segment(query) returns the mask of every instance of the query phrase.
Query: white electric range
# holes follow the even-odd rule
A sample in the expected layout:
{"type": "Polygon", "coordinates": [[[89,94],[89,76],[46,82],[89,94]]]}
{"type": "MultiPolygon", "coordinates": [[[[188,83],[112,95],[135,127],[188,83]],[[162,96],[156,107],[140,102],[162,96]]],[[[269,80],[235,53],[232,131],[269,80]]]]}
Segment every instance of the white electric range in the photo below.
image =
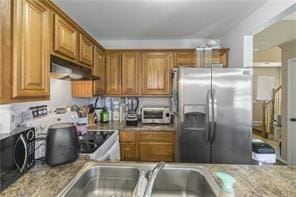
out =
{"type": "Polygon", "coordinates": [[[80,154],[83,155],[87,155],[90,159],[98,161],[119,161],[120,159],[120,150],[119,139],[119,135],[117,130],[88,130],[88,134],[81,136],[79,136],[80,146],[80,154]]]}
{"type": "MultiPolygon", "coordinates": [[[[98,161],[120,161],[119,135],[117,130],[89,130],[86,134],[79,136],[80,146],[80,154],[89,156],[90,159],[98,161]]],[[[35,155],[35,159],[41,158],[45,156],[47,130],[51,125],[59,123],[72,123],[76,124],[79,119],[76,112],[67,112],[63,114],[50,114],[46,116],[31,120],[26,122],[25,125],[29,127],[34,127],[36,132],[36,141],[35,148],[36,146],[35,155]]]]}

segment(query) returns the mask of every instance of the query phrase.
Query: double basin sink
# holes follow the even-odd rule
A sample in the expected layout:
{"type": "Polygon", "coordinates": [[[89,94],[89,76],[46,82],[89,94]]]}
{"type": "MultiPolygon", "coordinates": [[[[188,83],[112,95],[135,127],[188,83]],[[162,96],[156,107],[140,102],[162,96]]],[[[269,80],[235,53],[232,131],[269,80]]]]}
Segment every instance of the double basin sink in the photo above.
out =
{"type": "MultiPolygon", "coordinates": [[[[83,167],[69,184],[60,192],[59,196],[73,197],[78,196],[122,197],[141,197],[143,196],[148,197],[144,192],[149,180],[149,176],[151,173],[154,166],[150,164],[114,163],[101,163],[89,162],[83,167]]],[[[151,191],[151,196],[155,197],[162,196],[188,196],[192,197],[201,196],[219,196],[220,190],[217,184],[207,171],[201,167],[187,166],[181,166],[177,164],[168,164],[163,168],[161,169],[157,175],[151,191]]]]}

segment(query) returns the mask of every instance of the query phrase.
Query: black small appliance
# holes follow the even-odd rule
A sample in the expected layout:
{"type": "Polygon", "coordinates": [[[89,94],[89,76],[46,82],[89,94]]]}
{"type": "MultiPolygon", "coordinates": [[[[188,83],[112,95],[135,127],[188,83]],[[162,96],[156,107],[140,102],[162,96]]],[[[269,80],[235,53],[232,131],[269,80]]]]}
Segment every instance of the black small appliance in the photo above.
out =
{"type": "Polygon", "coordinates": [[[6,188],[23,174],[27,172],[35,163],[35,132],[34,128],[18,127],[10,133],[0,135],[0,171],[1,175],[0,184],[0,192],[6,188]]]}
{"type": "Polygon", "coordinates": [[[78,134],[75,125],[71,123],[58,123],[60,124],[56,124],[49,127],[46,139],[46,149],[45,160],[47,164],[53,166],[68,163],[73,162],[78,159],[80,147],[79,144],[78,134]]]}
{"type": "Polygon", "coordinates": [[[139,99],[136,97],[128,97],[128,112],[126,118],[126,125],[129,126],[137,126],[138,120],[137,111],[139,103],[139,99]]]}

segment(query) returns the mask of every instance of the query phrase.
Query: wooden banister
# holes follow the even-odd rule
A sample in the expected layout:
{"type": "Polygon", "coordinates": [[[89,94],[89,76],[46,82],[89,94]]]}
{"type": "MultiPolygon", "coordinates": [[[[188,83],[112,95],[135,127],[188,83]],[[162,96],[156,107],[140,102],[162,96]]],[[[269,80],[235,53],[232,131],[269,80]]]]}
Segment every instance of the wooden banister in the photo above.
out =
{"type": "Polygon", "coordinates": [[[281,111],[281,93],[282,87],[281,85],[276,88],[273,88],[272,93],[272,98],[269,100],[261,102],[262,106],[262,137],[268,138],[268,133],[272,132],[273,124],[275,117],[276,109],[278,113],[279,112],[281,111]]]}

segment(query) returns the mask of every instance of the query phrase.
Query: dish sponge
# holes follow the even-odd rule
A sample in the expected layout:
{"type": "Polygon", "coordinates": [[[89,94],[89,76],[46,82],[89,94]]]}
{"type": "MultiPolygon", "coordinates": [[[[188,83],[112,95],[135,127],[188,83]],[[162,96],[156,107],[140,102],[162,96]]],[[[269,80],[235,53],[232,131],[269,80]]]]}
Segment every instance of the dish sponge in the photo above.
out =
{"type": "Polygon", "coordinates": [[[227,174],[223,172],[216,172],[216,176],[220,179],[221,179],[222,183],[221,188],[224,192],[229,193],[234,193],[233,185],[236,181],[235,178],[234,178],[228,174],[227,174]]]}

